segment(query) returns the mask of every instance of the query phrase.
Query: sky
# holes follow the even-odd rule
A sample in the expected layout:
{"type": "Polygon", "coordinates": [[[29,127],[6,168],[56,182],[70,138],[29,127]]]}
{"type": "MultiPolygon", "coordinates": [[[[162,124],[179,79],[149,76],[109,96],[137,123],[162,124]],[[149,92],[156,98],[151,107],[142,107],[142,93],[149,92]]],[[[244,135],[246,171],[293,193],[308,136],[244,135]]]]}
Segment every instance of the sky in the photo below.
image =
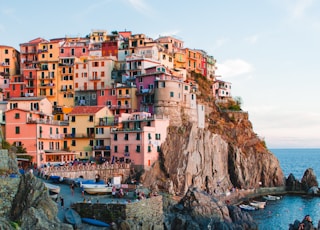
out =
{"type": "Polygon", "coordinates": [[[232,82],[232,97],[241,97],[243,110],[248,112],[255,133],[266,142],[268,148],[320,148],[320,66],[319,62],[320,48],[320,1],[312,0],[226,0],[176,1],[160,0],[94,0],[90,1],[76,0],[64,0],[46,1],[30,0],[26,1],[16,0],[5,1],[1,0],[0,15],[0,45],[7,45],[19,49],[19,44],[40,37],[48,40],[68,36],[85,36],[95,29],[105,30],[109,33],[113,31],[130,31],[134,34],[142,33],[154,39],[166,35],[175,36],[184,41],[185,47],[205,50],[210,55],[215,57],[218,67],[217,74],[221,76],[220,80],[232,82]]]}

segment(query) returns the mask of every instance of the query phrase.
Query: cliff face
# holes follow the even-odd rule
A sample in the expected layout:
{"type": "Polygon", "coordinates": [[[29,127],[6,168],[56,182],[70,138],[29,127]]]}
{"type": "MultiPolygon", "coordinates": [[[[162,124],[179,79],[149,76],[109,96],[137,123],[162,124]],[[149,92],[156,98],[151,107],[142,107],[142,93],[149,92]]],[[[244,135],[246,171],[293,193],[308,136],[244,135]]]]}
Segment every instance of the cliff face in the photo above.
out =
{"type": "Polygon", "coordinates": [[[253,129],[247,113],[242,111],[232,111],[227,108],[235,101],[226,101],[222,107],[212,98],[208,96],[209,82],[202,78],[197,78],[199,85],[199,90],[197,102],[205,106],[205,128],[198,128],[197,121],[193,118],[197,116],[188,109],[184,109],[183,106],[169,107],[157,107],[156,112],[170,117],[170,125],[166,141],[161,147],[162,152],[158,163],[142,177],[143,183],[148,186],[155,185],[173,194],[184,195],[190,186],[197,188],[210,194],[220,194],[234,187],[241,188],[256,188],[260,186],[269,187],[285,185],[284,176],[277,159],[266,147],[264,141],[259,138],[253,129]]]}

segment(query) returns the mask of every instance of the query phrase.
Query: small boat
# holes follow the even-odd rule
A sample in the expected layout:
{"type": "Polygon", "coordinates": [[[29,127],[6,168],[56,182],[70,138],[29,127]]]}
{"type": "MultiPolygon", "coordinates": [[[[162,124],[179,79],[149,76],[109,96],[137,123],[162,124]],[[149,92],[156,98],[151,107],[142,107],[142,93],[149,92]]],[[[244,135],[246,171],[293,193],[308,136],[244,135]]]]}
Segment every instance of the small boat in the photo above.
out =
{"type": "Polygon", "coordinates": [[[63,177],[58,176],[54,175],[52,175],[48,178],[51,180],[53,181],[51,182],[57,183],[61,183],[63,181],[63,177]]]}
{"type": "Polygon", "coordinates": [[[54,193],[59,194],[60,192],[60,186],[55,185],[48,183],[44,183],[46,188],[50,191],[54,193]]]}
{"type": "Polygon", "coordinates": [[[81,186],[86,193],[91,194],[101,194],[112,193],[112,187],[107,185],[108,184],[81,184],[81,186]]]}
{"type": "Polygon", "coordinates": [[[265,208],[266,202],[262,201],[253,201],[249,203],[251,206],[261,209],[265,208]]]}
{"type": "Polygon", "coordinates": [[[85,223],[97,226],[104,227],[110,227],[110,225],[102,221],[90,218],[81,218],[82,222],[85,223]]]}
{"type": "Polygon", "coordinates": [[[256,210],[256,208],[250,205],[242,204],[238,206],[240,207],[240,208],[247,211],[251,211],[256,210]]]}
{"type": "Polygon", "coordinates": [[[66,222],[69,222],[67,223],[74,225],[72,226],[78,227],[80,226],[82,222],[81,217],[76,211],[70,208],[66,210],[65,214],[65,218],[66,222]]]}
{"type": "Polygon", "coordinates": [[[273,201],[281,199],[282,198],[278,196],[268,195],[267,196],[263,196],[264,199],[266,200],[273,201]]]}

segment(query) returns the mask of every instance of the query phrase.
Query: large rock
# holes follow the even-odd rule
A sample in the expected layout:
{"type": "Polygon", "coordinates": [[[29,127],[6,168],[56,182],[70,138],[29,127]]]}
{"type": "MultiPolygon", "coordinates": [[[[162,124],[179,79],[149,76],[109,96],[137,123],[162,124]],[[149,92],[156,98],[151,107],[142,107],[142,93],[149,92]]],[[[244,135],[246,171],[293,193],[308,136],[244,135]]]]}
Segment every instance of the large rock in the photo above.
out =
{"type": "Polygon", "coordinates": [[[165,224],[166,229],[210,229],[258,229],[257,225],[249,214],[241,211],[238,207],[234,206],[228,206],[204,192],[199,191],[195,188],[188,190],[185,196],[181,199],[179,203],[173,206],[167,214],[168,215],[166,219],[165,224]]]}
{"type": "Polygon", "coordinates": [[[307,192],[311,187],[318,187],[318,184],[316,176],[312,168],[308,168],[305,172],[301,180],[302,189],[307,192]]]}
{"type": "Polygon", "coordinates": [[[56,229],[68,229],[72,230],[74,228],[68,224],[61,223],[57,217],[58,210],[56,205],[49,196],[48,192],[42,181],[38,178],[34,177],[32,173],[28,173],[24,175],[21,175],[21,180],[19,186],[18,193],[17,193],[13,203],[10,215],[10,219],[20,223],[22,229],[41,229],[45,230],[56,229]]]}

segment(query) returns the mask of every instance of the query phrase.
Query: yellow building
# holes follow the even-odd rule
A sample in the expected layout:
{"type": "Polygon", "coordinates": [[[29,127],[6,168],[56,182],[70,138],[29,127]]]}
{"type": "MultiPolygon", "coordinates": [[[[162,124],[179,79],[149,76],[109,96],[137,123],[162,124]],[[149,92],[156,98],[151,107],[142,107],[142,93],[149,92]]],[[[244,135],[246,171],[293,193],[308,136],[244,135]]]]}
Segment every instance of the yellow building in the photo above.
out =
{"type": "Polygon", "coordinates": [[[50,42],[45,41],[38,44],[38,61],[37,80],[38,84],[37,89],[37,95],[42,96],[46,96],[53,105],[57,105],[57,91],[58,75],[59,53],[59,45],[58,41],[50,42]]]}
{"type": "Polygon", "coordinates": [[[109,110],[106,106],[75,106],[69,114],[69,130],[72,132],[64,136],[68,139],[68,143],[70,150],[76,154],[78,158],[84,158],[88,159],[93,156],[93,150],[96,149],[94,146],[102,146],[106,143],[110,143],[110,133],[106,130],[102,131],[97,127],[102,125],[104,129],[104,125],[100,123],[107,117],[113,117],[112,113],[109,110]],[[107,134],[109,133],[109,137],[107,134]]]}
{"type": "Polygon", "coordinates": [[[193,72],[197,73],[202,74],[203,70],[202,65],[202,55],[201,51],[187,48],[185,50],[186,64],[186,68],[189,72],[193,72]]]}
{"type": "Polygon", "coordinates": [[[20,53],[15,48],[8,46],[4,46],[0,45],[0,75],[4,77],[8,77],[10,80],[10,76],[20,74],[20,67],[19,63],[20,59],[20,53]]]}

